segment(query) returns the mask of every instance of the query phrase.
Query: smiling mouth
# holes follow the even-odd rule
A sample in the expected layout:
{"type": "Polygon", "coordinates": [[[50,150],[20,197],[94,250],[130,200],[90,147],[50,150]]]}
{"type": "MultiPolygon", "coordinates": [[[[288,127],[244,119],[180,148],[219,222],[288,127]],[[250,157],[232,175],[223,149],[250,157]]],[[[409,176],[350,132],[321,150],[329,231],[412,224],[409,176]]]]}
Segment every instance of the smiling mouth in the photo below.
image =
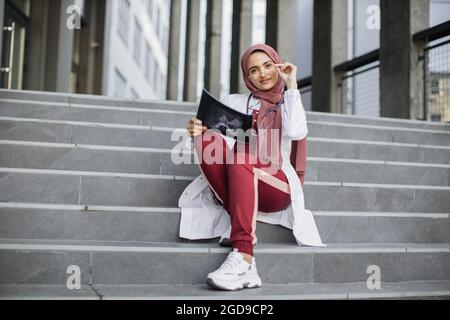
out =
{"type": "Polygon", "coordinates": [[[270,81],[270,79],[265,80],[259,82],[263,84],[264,84],[270,81]]]}

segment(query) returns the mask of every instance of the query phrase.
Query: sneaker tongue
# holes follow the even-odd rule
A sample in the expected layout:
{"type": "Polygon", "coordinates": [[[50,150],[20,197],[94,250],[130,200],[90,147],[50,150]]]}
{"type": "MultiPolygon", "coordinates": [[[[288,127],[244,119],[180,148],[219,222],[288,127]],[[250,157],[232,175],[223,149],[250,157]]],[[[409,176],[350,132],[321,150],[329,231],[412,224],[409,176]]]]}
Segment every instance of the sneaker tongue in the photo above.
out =
{"type": "Polygon", "coordinates": [[[223,263],[220,268],[223,269],[231,269],[238,265],[243,261],[245,262],[242,255],[237,252],[233,251],[234,252],[230,252],[227,258],[223,263]]]}
{"type": "Polygon", "coordinates": [[[249,265],[251,265],[251,263],[247,263],[249,262],[245,261],[244,256],[237,251],[234,251],[229,254],[229,258],[230,258],[234,260],[236,259],[236,260],[240,262],[238,263],[244,262],[249,265]]]}

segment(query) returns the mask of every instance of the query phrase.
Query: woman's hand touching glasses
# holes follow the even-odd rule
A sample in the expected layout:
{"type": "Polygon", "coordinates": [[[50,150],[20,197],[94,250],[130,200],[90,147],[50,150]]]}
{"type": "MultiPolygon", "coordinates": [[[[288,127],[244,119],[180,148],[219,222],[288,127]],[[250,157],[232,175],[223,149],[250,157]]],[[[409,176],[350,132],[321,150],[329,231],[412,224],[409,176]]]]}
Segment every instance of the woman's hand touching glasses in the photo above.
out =
{"type": "Polygon", "coordinates": [[[288,89],[298,89],[297,80],[297,68],[294,64],[287,62],[286,63],[280,64],[275,64],[276,70],[278,71],[279,75],[281,78],[286,84],[288,89]]]}
{"type": "Polygon", "coordinates": [[[193,138],[201,134],[207,130],[207,127],[202,126],[202,121],[193,117],[188,123],[187,127],[186,127],[188,132],[191,137],[192,138],[193,138]]]}

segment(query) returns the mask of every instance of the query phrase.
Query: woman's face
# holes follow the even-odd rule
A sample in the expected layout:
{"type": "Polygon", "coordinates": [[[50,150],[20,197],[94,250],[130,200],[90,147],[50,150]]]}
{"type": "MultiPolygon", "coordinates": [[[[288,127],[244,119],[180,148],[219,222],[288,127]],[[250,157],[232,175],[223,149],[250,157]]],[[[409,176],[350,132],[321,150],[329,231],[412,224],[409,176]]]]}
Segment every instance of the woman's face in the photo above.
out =
{"type": "Polygon", "coordinates": [[[279,77],[278,71],[277,71],[273,61],[271,59],[267,54],[263,52],[257,51],[252,54],[249,59],[249,67],[247,71],[249,78],[255,87],[262,91],[266,91],[270,90],[275,87],[279,77]]]}

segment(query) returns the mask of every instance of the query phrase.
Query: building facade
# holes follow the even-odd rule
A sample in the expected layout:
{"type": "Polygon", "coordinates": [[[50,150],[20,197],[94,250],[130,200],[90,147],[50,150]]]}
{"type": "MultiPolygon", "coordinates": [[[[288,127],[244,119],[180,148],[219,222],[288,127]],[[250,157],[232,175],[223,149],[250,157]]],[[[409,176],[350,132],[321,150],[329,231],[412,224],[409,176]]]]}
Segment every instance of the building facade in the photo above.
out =
{"type": "Polygon", "coordinates": [[[103,94],[108,96],[155,99],[164,99],[166,90],[168,39],[170,2],[163,0],[117,0],[115,1],[107,1],[106,8],[106,19],[105,38],[105,47],[109,49],[104,52],[103,94]]]}
{"type": "Polygon", "coordinates": [[[0,0],[0,24],[5,28],[0,37],[1,72],[0,77],[0,87],[15,89],[93,94],[120,97],[164,99],[166,87],[170,0],[42,0],[38,1],[24,0],[0,0]]]}
{"type": "MultiPolygon", "coordinates": [[[[384,116],[417,119],[425,119],[423,70],[423,61],[416,62],[423,54],[426,40],[413,41],[412,37],[423,30],[450,19],[450,0],[403,0],[395,2],[384,0],[121,0],[0,0],[0,24],[5,29],[0,34],[0,87],[6,88],[94,94],[121,97],[175,100],[197,102],[204,87],[217,97],[225,94],[246,92],[239,61],[245,49],[257,42],[264,42],[274,47],[280,54],[283,61],[291,61],[299,67],[298,78],[309,78],[310,89],[302,91],[306,110],[353,114],[372,117],[384,116]],[[374,63],[349,69],[348,62],[375,50],[380,50],[374,63]],[[389,32],[400,28],[400,32],[389,32]]],[[[449,74],[449,64],[438,70],[430,69],[429,73],[449,74]]]]}

